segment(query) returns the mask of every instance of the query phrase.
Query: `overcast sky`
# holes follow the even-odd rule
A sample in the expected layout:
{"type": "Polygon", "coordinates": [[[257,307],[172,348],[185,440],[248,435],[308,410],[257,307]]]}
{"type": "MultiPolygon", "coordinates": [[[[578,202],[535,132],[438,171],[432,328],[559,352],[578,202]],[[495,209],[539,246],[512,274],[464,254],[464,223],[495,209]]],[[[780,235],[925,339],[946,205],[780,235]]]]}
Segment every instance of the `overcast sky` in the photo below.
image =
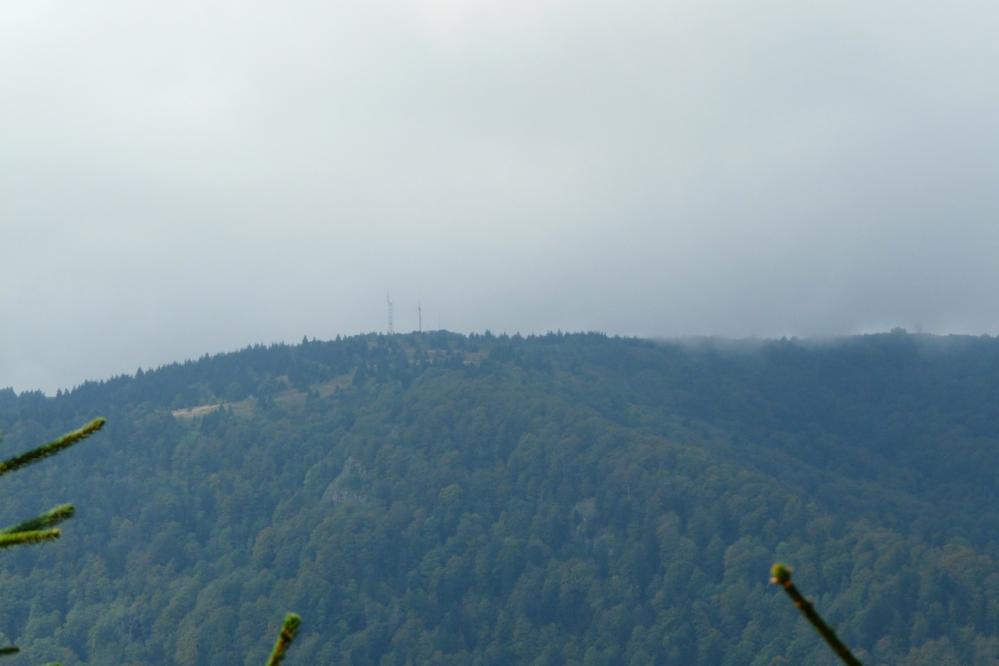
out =
{"type": "Polygon", "coordinates": [[[424,328],[534,332],[583,329],[642,336],[717,334],[732,336],[827,335],[904,327],[933,332],[999,333],[999,13],[994,2],[737,0],[364,0],[356,2],[171,2],[5,0],[0,9],[0,386],[47,390],[252,344],[386,329],[386,289],[395,303],[396,330],[415,330],[421,301],[424,328]]]}

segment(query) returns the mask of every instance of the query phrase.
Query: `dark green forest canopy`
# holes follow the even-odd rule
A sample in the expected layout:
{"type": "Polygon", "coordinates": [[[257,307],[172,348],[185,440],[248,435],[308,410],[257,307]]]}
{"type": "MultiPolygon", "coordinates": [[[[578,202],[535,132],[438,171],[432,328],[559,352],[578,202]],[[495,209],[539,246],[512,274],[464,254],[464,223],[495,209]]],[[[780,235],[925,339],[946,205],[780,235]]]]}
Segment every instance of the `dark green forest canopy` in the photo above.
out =
{"type": "Polygon", "coordinates": [[[306,619],[288,664],[833,664],[835,659],[791,605],[766,585],[771,561],[786,560],[825,616],[865,663],[992,664],[999,656],[999,481],[999,339],[919,336],[896,332],[813,344],[795,340],[656,342],[585,334],[515,337],[440,332],[255,347],[79,387],[55,398],[0,390],[0,419],[5,453],[58,434],[98,412],[110,418],[106,433],[70,460],[57,459],[8,478],[2,520],[23,516],[57,489],[70,487],[80,509],[73,532],[46,549],[7,553],[1,571],[0,643],[17,641],[30,664],[34,654],[69,664],[261,664],[282,611],[292,607],[306,619]]]}

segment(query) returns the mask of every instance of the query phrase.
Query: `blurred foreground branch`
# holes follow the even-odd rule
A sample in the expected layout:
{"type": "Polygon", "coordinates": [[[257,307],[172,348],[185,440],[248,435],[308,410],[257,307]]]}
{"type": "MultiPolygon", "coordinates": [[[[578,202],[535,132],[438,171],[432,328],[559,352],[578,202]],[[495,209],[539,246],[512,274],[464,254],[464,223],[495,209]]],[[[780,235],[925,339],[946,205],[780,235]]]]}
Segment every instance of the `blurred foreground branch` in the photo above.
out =
{"type": "Polygon", "coordinates": [[[840,640],[834,632],[817,613],[811,603],[804,598],[792,582],[790,568],[781,563],[775,563],[771,570],[771,583],[781,586],[792,600],[797,608],[802,612],[836,654],[847,664],[851,666],[862,666],[860,662],[840,640]]]}

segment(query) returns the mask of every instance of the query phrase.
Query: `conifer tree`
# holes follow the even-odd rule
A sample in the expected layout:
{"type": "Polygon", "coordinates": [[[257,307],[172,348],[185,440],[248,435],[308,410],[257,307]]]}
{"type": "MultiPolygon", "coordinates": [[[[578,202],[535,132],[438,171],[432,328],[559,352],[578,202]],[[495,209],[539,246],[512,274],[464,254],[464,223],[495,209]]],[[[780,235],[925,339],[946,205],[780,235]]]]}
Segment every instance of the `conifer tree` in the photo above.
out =
{"type": "Polygon", "coordinates": [[[265,666],[279,666],[283,660],[287,651],[294,639],[300,626],[301,620],[297,614],[293,613],[288,613],[285,617],[281,631],[276,641],[271,654],[265,666]]]}
{"type": "MultiPolygon", "coordinates": [[[[59,538],[62,531],[56,526],[75,515],[75,507],[71,504],[60,504],[46,512],[7,528],[0,529],[0,549],[21,545],[41,543],[59,538]]],[[[26,452],[0,462],[0,476],[13,472],[57,454],[87,438],[101,429],[107,423],[105,418],[97,418],[80,428],[65,434],[54,440],[26,452]]],[[[15,646],[0,647],[0,656],[16,655],[20,650],[15,646]]],[[[47,666],[60,666],[54,663],[47,666]]]]}
{"type": "MultiPolygon", "coordinates": [[[[62,531],[56,526],[75,515],[75,506],[64,502],[41,514],[12,526],[0,529],[0,549],[49,541],[59,538],[62,531]]],[[[97,418],[78,429],[65,434],[54,440],[18,455],[0,462],[0,476],[13,472],[57,454],[98,432],[107,423],[105,418],[97,418]]],[[[280,666],[296,635],[301,623],[300,617],[294,613],[288,613],[285,619],[266,666],[280,666]]],[[[21,650],[16,646],[0,647],[0,657],[18,654],[21,650]]],[[[61,666],[53,661],[45,666],[61,666]]]]}
{"type": "Polygon", "coordinates": [[[839,656],[842,661],[850,666],[861,666],[861,663],[840,640],[832,628],[828,626],[815,610],[811,603],[803,597],[791,580],[791,569],[782,563],[775,563],[771,569],[771,583],[782,587],[792,600],[797,608],[802,612],[835,653],[839,656]]]}

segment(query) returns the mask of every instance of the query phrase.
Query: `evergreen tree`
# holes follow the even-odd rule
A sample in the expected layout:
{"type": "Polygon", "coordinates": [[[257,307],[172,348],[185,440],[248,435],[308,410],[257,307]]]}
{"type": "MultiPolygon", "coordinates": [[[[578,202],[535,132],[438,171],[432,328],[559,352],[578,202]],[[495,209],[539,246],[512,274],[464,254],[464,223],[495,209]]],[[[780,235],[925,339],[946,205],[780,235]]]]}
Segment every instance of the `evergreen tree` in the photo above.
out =
{"type": "MultiPolygon", "coordinates": [[[[12,526],[0,530],[0,549],[21,545],[35,544],[60,538],[61,530],[56,526],[75,515],[75,506],[64,502],[46,512],[12,526]]],[[[107,423],[105,418],[97,418],[80,428],[65,434],[54,440],[21,454],[0,462],[0,476],[23,468],[59,453],[99,431],[107,423]]],[[[297,614],[288,613],[266,666],[277,666],[282,662],[298,631],[301,620],[297,614]]],[[[18,654],[21,650],[16,646],[0,647],[0,657],[18,654]]],[[[45,666],[61,666],[54,662],[45,666]]]]}
{"type": "Polygon", "coordinates": [[[776,563],[771,570],[771,583],[782,587],[796,606],[814,627],[834,652],[849,666],[861,666],[861,663],[842,642],[835,633],[814,609],[813,605],[801,595],[792,581],[791,569],[784,564],[776,563]]]}
{"type": "MultiPolygon", "coordinates": [[[[35,544],[60,538],[61,530],[56,526],[75,515],[75,507],[71,504],[60,504],[46,512],[10,527],[0,530],[0,549],[21,545],[35,544]]],[[[107,423],[105,418],[97,418],[80,428],[65,434],[57,439],[21,454],[0,462],[0,476],[23,468],[59,453],[87,438],[101,429],[107,423]]],[[[20,650],[15,646],[0,647],[0,656],[17,654],[20,650]]]]}
{"type": "Polygon", "coordinates": [[[284,619],[282,629],[278,637],[268,660],[265,666],[278,666],[283,661],[288,649],[293,641],[302,621],[296,613],[288,613],[284,619]]]}

